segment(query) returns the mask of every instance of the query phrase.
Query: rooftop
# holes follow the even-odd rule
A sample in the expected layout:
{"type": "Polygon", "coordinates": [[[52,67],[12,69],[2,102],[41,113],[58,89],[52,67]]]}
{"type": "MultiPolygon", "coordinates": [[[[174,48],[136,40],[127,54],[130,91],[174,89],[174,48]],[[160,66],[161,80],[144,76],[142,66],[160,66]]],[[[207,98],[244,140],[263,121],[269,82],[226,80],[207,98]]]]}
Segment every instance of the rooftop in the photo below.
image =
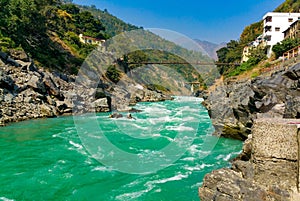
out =
{"type": "Polygon", "coordinates": [[[263,19],[264,19],[269,16],[278,17],[296,17],[300,16],[300,13],[290,13],[274,12],[270,12],[266,13],[263,17],[263,19]]]}

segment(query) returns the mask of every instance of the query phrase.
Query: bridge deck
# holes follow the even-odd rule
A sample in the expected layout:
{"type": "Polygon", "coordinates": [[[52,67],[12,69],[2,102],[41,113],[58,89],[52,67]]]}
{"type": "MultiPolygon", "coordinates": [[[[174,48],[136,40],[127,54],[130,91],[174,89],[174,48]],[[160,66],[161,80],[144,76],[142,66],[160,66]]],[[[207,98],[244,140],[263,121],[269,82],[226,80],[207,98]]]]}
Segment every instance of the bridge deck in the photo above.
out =
{"type": "Polygon", "coordinates": [[[142,65],[145,64],[143,65],[159,64],[183,64],[200,65],[231,65],[238,66],[241,64],[239,63],[228,63],[212,62],[190,62],[192,63],[186,62],[173,62],[164,61],[160,62],[128,62],[128,64],[138,64],[142,65]]]}

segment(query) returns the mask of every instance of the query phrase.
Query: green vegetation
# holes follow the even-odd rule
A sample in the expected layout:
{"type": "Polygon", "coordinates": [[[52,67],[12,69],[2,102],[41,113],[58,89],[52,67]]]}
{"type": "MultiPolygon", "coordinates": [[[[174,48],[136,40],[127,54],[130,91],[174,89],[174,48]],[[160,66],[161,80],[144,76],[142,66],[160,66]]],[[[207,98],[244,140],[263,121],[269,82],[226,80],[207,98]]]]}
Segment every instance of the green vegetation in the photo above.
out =
{"type": "Polygon", "coordinates": [[[104,28],[100,21],[95,19],[89,12],[80,12],[76,6],[71,4],[63,4],[57,0],[45,1],[47,0],[11,0],[9,1],[1,1],[0,4],[1,9],[0,20],[1,27],[0,32],[1,49],[4,50],[17,47],[22,48],[39,63],[45,67],[58,69],[62,71],[67,71],[76,74],[78,66],[80,66],[87,53],[91,51],[92,47],[87,45],[81,44],[78,37],[78,33],[84,33],[93,37],[104,38],[102,32],[104,28]]]}
{"type": "Polygon", "coordinates": [[[276,58],[278,58],[284,54],[282,53],[284,53],[289,50],[300,45],[300,40],[299,38],[293,39],[288,38],[286,39],[285,39],[279,43],[277,43],[277,44],[273,46],[272,50],[275,54],[276,58]]]}
{"type": "MultiPolygon", "coordinates": [[[[108,33],[105,26],[108,24],[103,23],[90,12],[88,10],[84,10],[78,6],[70,3],[73,1],[67,0],[62,1],[58,0],[2,0],[0,3],[1,12],[0,13],[0,50],[7,51],[10,49],[24,49],[38,64],[48,68],[71,73],[77,73],[77,69],[79,68],[86,57],[96,46],[90,45],[82,44],[78,37],[81,33],[88,36],[100,39],[105,39],[109,38],[113,30],[131,30],[134,26],[128,27],[129,25],[114,17],[113,18],[117,23],[109,25],[108,33]]],[[[109,19],[113,17],[107,12],[102,12],[102,18],[109,19]]]]}
{"type": "MultiPolygon", "coordinates": [[[[95,19],[93,15],[90,12],[86,11],[82,11],[81,13],[79,7],[73,4],[62,4],[57,11],[59,14],[59,16],[63,18],[63,25],[57,28],[66,28],[65,30],[68,30],[73,32],[77,34],[81,33],[84,35],[100,39],[104,39],[108,38],[106,37],[104,32],[105,28],[99,20],[95,19]]],[[[59,30],[60,32],[64,30],[60,30],[59,30]]]]}
{"type": "Polygon", "coordinates": [[[259,22],[254,23],[246,27],[245,28],[242,33],[240,37],[240,45],[244,47],[245,46],[250,42],[254,41],[257,37],[263,33],[263,21],[259,21],[259,22]]]}
{"type": "MultiPolygon", "coordinates": [[[[232,40],[228,43],[227,42],[227,46],[222,48],[217,51],[218,61],[218,62],[223,63],[240,63],[242,58],[243,48],[248,45],[248,43],[253,41],[254,40],[260,35],[262,34],[263,28],[263,24],[261,20],[260,22],[254,23],[246,27],[243,31],[238,41],[232,40]]],[[[253,58],[249,60],[251,61],[245,63],[240,66],[236,67],[234,67],[227,65],[218,66],[219,73],[222,75],[231,76],[238,75],[241,73],[250,69],[255,65],[257,64],[257,60],[261,60],[261,58],[257,59],[253,58]]],[[[257,51],[261,51],[263,50],[259,50],[257,51]]]]}
{"type": "Polygon", "coordinates": [[[116,83],[120,81],[119,80],[121,79],[121,71],[116,68],[116,66],[112,65],[110,65],[107,69],[106,74],[107,78],[109,78],[112,82],[116,83]]]}
{"type": "Polygon", "coordinates": [[[275,12],[299,12],[300,8],[300,2],[297,0],[287,0],[279,6],[273,11],[275,12]]]}
{"type": "MultiPolygon", "coordinates": [[[[147,62],[162,62],[185,63],[195,63],[199,61],[204,62],[214,62],[210,58],[204,55],[200,52],[185,49],[148,31],[142,30],[138,30],[124,34],[121,34],[113,38],[108,48],[111,51],[116,52],[117,55],[122,55],[118,62],[121,67],[122,71],[126,73],[144,65],[140,63],[147,62]],[[125,56],[124,52],[129,52],[125,56]]],[[[180,76],[184,78],[186,82],[200,82],[202,83],[201,87],[212,84],[218,75],[217,69],[213,66],[207,66],[184,64],[164,64],[165,67],[168,67],[170,71],[174,71],[180,74],[180,76]]]]}
{"type": "MultiPolygon", "coordinates": [[[[79,6],[72,4],[70,0],[2,0],[0,3],[1,12],[0,13],[0,50],[8,52],[11,49],[22,49],[32,57],[38,65],[63,72],[76,74],[83,61],[91,51],[95,49],[95,46],[81,43],[79,38],[79,34],[99,39],[108,39],[113,36],[117,36],[113,40],[117,45],[112,47],[107,51],[118,52],[118,49],[129,53],[121,56],[117,60],[116,64],[108,66],[105,76],[115,83],[119,82],[124,73],[135,70],[142,65],[138,63],[147,62],[171,61],[176,63],[189,62],[195,63],[199,61],[212,62],[210,58],[199,52],[185,49],[150,32],[129,24],[125,23],[112,15],[106,10],[102,11],[93,6],[79,6]],[[135,30],[139,28],[140,34],[133,34],[130,41],[118,36],[125,31],[135,30]],[[142,47],[150,47],[146,50],[136,51],[142,47]]],[[[166,64],[167,70],[172,79],[179,74],[183,79],[182,83],[187,82],[200,82],[200,88],[204,88],[213,83],[218,74],[213,66],[195,66],[188,64],[166,64]]],[[[144,75],[141,75],[141,79],[147,80],[148,86],[163,91],[168,91],[172,86],[171,82],[166,86],[166,81],[159,77],[155,78],[159,82],[150,84],[149,78],[156,73],[154,69],[150,74],[145,67],[144,75]]],[[[159,70],[160,66],[155,64],[155,69],[159,70]]]]}
{"type": "Polygon", "coordinates": [[[257,77],[261,74],[257,71],[256,71],[252,73],[251,76],[252,79],[257,77]]]}
{"type": "Polygon", "coordinates": [[[125,31],[129,31],[139,29],[139,27],[126,23],[116,17],[112,15],[105,9],[104,10],[104,11],[101,10],[92,5],[93,6],[79,6],[81,10],[86,11],[87,11],[93,14],[93,16],[97,18],[104,26],[107,34],[108,34],[108,36],[112,37],[125,31]]]}
{"type": "MultiPolygon", "coordinates": [[[[181,63],[188,62],[177,56],[177,55],[159,50],[148,50],[140,51],[141,50],[130,53],[127,56],[128,63],[132,63],[151,62],[157,62],[166,61],[176,63],[181,63]]],[[[188,81],[190,82],[194,81],[201,82],[204,84],[204,80],[201,77],[201,76],[192,65],[188,64],[164,64],[164,66],[168,67],[175,70],[177,72],[182,76],[188,81]]],[[[131,70],[140,66],[142,65],[138,64],[129,64],[127,69],[131,70]]]]}
{"type": "Polygon", "coordinates": [[[14,42],[11,38],[3,36],[0,31],[0,51],[2,51],[7,52],[9,49],[16,48],[16,46],[14,42]]]}
{"type": "Polygon", "coordinates": [[[174,64],[154,65],[152,65],[156,67],[151,67],[143,63],[146,62],[158,62],[165,61],[177,63],[183,63],[187,62],[178,56],[169,52],[158,50],[140,50],[131,52],[118,60],[117,65],[109,66],[106,75],[110,80],[116,83],[120,80],[123,72],[130,74],[133,72],[140,81],[153,89],[167,92],[169,89],[168,85],[169,79],[174,79],[174,77],[180,78],[184,82],[200,82],[199,89],[203,89],[207,87],[207,85],[199,72],[192,65],[188,64],[174,64]],[[149,67],[153,69],[157,67],[157,71],[145,70],[149,67]],[[157,76],[159,76],[159,84],[152,84],[157,82],[157,76]],[[164,73],[164,78],[160,76],[164,73]],[[144,68],[146,69],[139,69],[144,68]],[[158,70],[161,69],[161,71],[158,70]]]}
{"type": "MultiPolygon", "coordinates": [[[[234,40],[231,40],[228,44],[227,42],[227,46],[222,48],[217,51],[218,61],[218,62],[223,63],[233,63],[237,62],[238,64],[241,60],[242,54],[242,46],[240,46],[239,42],[234,40]]],[[[225,74],[231,69],[229,65],[219,65],[218,68],[219,72],[221,75],[225,74]]]]}
{"type": "Polygon", "coordinates": [[[250,70],[255,66],[261,61],[266,59],[267,58],[266,53],[266,48],[255,48],[249,51],[251,56],[250,56],[247,62],[242,63],[240,66],[234,67],[230,69],[229,68],[225,74],[227,77],[236,76],[246,71],[250,70]]]}
{"type": "Polygon", "coordinates": [[[149,90],[156,90],[164,92],[170,92],[170,90],[164,86],[156,84],[150,84],[146,86],[149,90]]]}

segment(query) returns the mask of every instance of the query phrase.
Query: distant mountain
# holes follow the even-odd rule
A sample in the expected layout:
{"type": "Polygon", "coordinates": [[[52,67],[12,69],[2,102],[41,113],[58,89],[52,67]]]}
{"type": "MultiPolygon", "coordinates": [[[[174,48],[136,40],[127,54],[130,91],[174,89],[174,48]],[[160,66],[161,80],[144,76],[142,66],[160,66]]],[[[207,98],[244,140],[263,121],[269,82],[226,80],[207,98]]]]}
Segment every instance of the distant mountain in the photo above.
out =
{"type": "Polygon", "coordinates": [[[215,60],[217,60],[218,59],[216,51],[220,49],[221,48],[226,46],[226,43],[216,44],[208,41],[204,41],[196,39],[195,41],[205,50],[209,57],[210,57],[215,60]]]}

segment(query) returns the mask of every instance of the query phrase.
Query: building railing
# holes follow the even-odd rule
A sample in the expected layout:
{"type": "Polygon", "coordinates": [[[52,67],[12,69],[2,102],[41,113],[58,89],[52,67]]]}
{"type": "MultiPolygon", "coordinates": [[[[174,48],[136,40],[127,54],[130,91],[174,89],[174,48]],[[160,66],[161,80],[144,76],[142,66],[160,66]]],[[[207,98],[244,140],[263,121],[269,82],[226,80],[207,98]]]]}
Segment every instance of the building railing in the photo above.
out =
{"type": "Polygon", "coordinates": [[[270,75],[275,72],[285,70],[294,65],[297,63],[300,63],[300,52],[297,53],[296,50],[300,51],[300,46],[298,46],[286,52],[284,56],[283,57],[271,62],[270,61],[270,66],[260,69],[260,74],[263,75],[270,75]]]}
{"type": "Polygon", "coordinates": [[[292,58],[298,57],[299,54],[300,56],[300,46],[298,46],[294,48],[290,50],[289,50],[283,54],[283,60],[288,60],[292,58]]]}

